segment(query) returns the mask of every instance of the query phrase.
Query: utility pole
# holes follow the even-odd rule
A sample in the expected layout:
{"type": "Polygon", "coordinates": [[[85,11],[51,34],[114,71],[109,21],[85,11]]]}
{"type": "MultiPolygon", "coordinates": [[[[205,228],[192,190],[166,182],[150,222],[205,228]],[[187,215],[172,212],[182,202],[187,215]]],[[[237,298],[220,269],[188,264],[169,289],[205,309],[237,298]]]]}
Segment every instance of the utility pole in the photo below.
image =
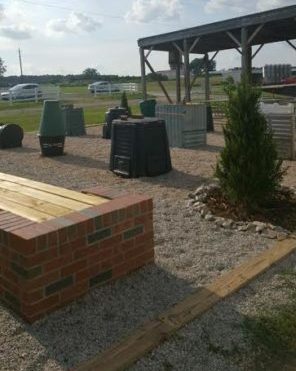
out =
{"type": "Polygon", "coordinates": [[[19,57],[20,70],[21,76],[21,82],[23,79],[23,73],[22,62],[21,51],[19,47],[18,51],[19,57]]]}

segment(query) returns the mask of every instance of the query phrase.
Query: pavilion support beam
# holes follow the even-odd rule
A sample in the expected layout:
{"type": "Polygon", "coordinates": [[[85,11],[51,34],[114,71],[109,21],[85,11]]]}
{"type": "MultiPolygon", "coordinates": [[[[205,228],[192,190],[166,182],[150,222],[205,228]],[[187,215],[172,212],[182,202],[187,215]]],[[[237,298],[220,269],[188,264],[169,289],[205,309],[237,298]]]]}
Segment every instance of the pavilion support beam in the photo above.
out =
{"type": "Polygon", "coordinates": [[[291,41],[287,40],[286,41],[296,52],[296,47],[294,44],[293,45],[291,41]]]}
{"type": "Polygon", "coordinates": [[[184,78],[185,96],[185,100],[186,102],[190,102],[191,101],[190,82],[190,76],[189,57],[189,52],[188,43],[187,39],[184,39],[183,42],[184,63],[184,78]]]}
{"type": "Polygon", "coordinates": [[[157,81],[160,87],[167,99],[170,104],[174,103],[173,102],[164,86],[158,75],[153,68],[149,62],[144,55],[144,60],[146,64],[150,70],[153,75],[157,78],[157,81]]]}
{"type": "Polygon", "coordinates": [[[252,62],[252,51],[251,47],[248,43],[248,29],[244,26],[241,30],[241,38],[242,58],[242,77],[248,80],[249,81],[251,81],[252,62]]]}
{"type": "Polygon", "coordinates": [[[182,58],[178,58],[176,65],[176,101],[177,103],[181,103],[181,61],[180,59],[182,58]]]}
{"type": "Polygon", "coordinates": [[[147,99],[147,86],[146,79],[145,62],[145,58],[144,49],[140,47],[139,49],[140,55],[141,73],[141,85],[143,101],[147,99]]]}
{"type": "Polygon", "coordinates": [[[205,81],[205,100],[208,101],[210,100],[210,88],[209,71],[209,57],[207,52],[204,56],[204,63],[205,81]]]}
{"type": "Polygon", "coordinates": [[[252,59],[256,56],[263,47],[265,44],[261,44],[257,49],[252,55],[252,59]]]}

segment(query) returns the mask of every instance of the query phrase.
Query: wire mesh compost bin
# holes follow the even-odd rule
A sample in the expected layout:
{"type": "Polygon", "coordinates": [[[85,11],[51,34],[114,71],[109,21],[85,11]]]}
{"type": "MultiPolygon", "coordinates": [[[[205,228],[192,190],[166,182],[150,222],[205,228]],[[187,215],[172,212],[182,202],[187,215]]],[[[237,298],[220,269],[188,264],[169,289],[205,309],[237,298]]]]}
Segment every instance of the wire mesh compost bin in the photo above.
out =
{"type": "Polygon", "coordinates": [[[138,119],[128,118],[128,120],[114,120],[112,124],[111,149],[110,164],[110,170],[117,174],[125,177],[154,176],[171,171],[171,162],[165,123],[163,120],[152,118],[138,119]]]}
{"type": "Polygon", "coordinates": [[[261,108],[267,120],[268,126],[272,130],[274,139],[278,153],[279,157],[283,159],[292,160],[296,160],[296,124],[295,105],[292,103],[281,104],[277,103],[273,103],[261,102],[261,108]]]}
{"type": "Polygon", "coordinates": [[[205,104],[185,105],[172,105],[156,104],[156,117],[165,120],[169,144],[171,147],[190,148],[197,148],[202,145],[206,144],[207,132],[207,108],[205,104]]]}

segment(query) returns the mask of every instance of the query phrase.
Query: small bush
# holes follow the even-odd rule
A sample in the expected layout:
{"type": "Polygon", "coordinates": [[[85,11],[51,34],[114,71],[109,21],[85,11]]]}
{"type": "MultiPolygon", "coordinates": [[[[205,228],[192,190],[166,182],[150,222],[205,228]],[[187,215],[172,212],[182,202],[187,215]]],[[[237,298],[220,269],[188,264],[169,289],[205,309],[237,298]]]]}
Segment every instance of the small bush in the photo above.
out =
{"type": "Polygon", "coordinates": [[[227,124],[223,129],[225,141],[225,145],[217,164],[215,174],[219,180],[223,192],[230,202],[248,208],[255,208],[270,198],[274,196],[276,191],[285,172],[282,168],[282,161],[278,159],[276,148],[272,137],[272,133],[268,128],[266,120],[264,116],[260,111],[259,104],[261,93],[258,89],[254,89],[248,82],[244,81],[236,86],[232,85],[227,91],[229,99],[226,109],[227,124]]]}
{"type": "Polygon", "coordinates": [[[125,108],[126,108],[127,111],[130,116],[132,114],[131,109],[128,104],[128,99],[126,93],[127,92],[123,92],[121,96],[121,100],[120,107],[125,108]]]}

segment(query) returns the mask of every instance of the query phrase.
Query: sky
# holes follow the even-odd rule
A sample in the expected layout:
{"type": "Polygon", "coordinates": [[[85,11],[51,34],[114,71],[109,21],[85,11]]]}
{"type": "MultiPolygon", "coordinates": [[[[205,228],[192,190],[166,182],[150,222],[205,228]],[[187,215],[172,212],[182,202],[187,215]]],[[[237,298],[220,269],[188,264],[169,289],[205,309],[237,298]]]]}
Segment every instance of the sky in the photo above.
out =
{"type": "MultiPolygon", "coordinates": [[[[95,68],[102,74],[140,75],[140,68],[137,41],[140,38],[204,24],[270,9],[296,4],[296,0],[132,0],[0,0],[0,56],[8,67],[5,75],[20,74],[17,48],[21,49],[24,74],[72,74],[80,73],[88,67],[95,68]]],[[[290,46],[283,42],[265,45],[252,62],[255,67],[273,63],[288,63],[296,65],[296,53],[290,46]]],[[[240,55],[236,50],[220,52],[216,58],[218,70],[240,66],[240,55]]],[[[168,69],[168,53],[153,51],[149,58],[155,70],[168,69]]]]}

